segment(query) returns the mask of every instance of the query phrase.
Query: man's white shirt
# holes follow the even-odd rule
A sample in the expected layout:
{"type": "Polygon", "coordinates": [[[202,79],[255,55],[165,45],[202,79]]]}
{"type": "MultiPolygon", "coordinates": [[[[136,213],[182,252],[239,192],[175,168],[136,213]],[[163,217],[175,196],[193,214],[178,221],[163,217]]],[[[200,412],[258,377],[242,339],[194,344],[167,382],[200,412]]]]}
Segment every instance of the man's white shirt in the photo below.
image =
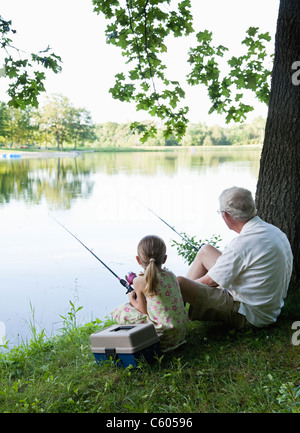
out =
{"type": "Polygon", "coordinates": [[[259,327],[270,324],[275,322],[284,304],[292,271],[293,257],[289,242],[285,234],[275,226],[265,222],[257,216],[246,223],[238,236],[231,241],[213,267],[209,270],[208,274],[213,280],[232,294],[233,298],[241,303],[239,313],[245,315],[248,321],[255,326],[259,327]]]}

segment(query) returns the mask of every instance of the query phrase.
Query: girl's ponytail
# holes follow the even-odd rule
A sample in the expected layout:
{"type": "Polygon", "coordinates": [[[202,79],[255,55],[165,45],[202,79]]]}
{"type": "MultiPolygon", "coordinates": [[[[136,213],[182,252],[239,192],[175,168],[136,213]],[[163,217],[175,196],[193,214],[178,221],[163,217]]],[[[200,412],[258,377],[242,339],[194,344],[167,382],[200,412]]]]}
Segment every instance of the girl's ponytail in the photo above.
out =
{"type": "Polygon", "coordinates": [[[150,235],[145,237],[139,242],[138,249],[138,254],[141,261],[145,269],[145,273],[144,274],[146,282],[146,286],[144,292],[145,296],[153,296],[158,293],[157,289],[159,282],[159,272],[163,263],[164,263],[166,255],[166,246],[164,242],[160,237],[154,235],[150,235]]]}
{"type": "Polygon", "coordinates": [[[146,286],[144,292],[145,296],[152,296],[156,294],[157,294],[156,288],[157,288],[159,281],[157,268],[155,264],[155,259],[151,258],[145,270],[145,274],[144,274],[146,282],[146,286]]]}

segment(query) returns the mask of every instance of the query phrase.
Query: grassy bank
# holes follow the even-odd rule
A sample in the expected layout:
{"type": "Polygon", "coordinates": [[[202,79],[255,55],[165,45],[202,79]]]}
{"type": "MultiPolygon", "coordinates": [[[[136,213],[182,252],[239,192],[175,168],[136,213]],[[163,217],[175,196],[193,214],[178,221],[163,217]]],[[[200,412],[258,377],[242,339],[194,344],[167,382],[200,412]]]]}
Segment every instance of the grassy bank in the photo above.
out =
{"type": "Polygon", "coordinates": [[[165,354],[152,365],[141,362],[137,368],[120,368],[108,362],[102,366],[97,365],[91,352],[89,335],[104,326],[109,326],[109,321],[102,323],[97,320],[80,327],[75,326],[74,311],[65,320],[65,325],[61,335],[48,339],[42,334],[33,334],[32,340],[0,355],[0,412],[21,413],[72,413],[76,412],[95,413],[144,413],[197,413],[201,412],[218,413],[253,412],[257,413],[284,412],[300,412],[299,345],[293,345],[291,341],[293,333],[292,326],[293,320],[282,317],[276,325],[268,329],[250,331],[244,334],[236,333],[217,324],[194,322],[189,323],[186,344],[172,353],[165,354]]]}

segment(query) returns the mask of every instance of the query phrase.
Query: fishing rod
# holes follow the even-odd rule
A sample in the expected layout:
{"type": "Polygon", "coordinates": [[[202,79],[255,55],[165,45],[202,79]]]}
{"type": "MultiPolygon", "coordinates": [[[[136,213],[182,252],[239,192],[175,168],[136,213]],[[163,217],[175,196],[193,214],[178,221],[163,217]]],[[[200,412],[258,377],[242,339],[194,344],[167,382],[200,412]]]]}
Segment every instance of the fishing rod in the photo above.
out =
{"type": "Polygon", "coordinates": [[[126,293],[132,292],[134,290],[132,286],[126,281],[122,279],[111,269],[91,250],[77,237],[69,230],[55,218],[51,215],[49,214],[50,217],[58,224],[63,228],[73,237],[86,249],[106,268],[115,276],[124,287],[126,287],[127,291],[126,293]]]}
{"type": "Polygon", "coordinates": [[[187,243],[193,248],[197,251],[201,250],[200,249],[204,244],[203,242],[199,247],[193,244],[178,232],[176,231],[174,227],[169,224],[152,210],[139,200],[136,198],[137,202],[138,201],[147,209],[158,218],[165,224],[170,228],[187,243]]]}

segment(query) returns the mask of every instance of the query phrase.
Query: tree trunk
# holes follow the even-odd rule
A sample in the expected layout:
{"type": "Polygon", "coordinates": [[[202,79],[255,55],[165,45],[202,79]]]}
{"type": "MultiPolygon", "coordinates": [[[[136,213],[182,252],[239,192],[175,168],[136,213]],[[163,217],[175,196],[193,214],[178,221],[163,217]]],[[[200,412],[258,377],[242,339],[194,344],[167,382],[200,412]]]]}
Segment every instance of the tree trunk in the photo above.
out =
{"type": "Polygon", "coordinates": [[[57,146],[57,150],[60,150],[60,134],[58,130],[56,130],[56,134],[57,146]]]}
{"type": "Polygon", "coordinates": [[[260,169],[256,195],[256,203],[259,216],[268,222],[280,228],[288,237],[294,254],[294,268],[292,280],[293,286],[299,287],[300,269],[300,233],[299,229],[300,217],[300,73],[300,0],[281,0],[279,10],[275,43],[275,56],[272,77],[270,99],[263,147],[260,164],[260,169]]]}

